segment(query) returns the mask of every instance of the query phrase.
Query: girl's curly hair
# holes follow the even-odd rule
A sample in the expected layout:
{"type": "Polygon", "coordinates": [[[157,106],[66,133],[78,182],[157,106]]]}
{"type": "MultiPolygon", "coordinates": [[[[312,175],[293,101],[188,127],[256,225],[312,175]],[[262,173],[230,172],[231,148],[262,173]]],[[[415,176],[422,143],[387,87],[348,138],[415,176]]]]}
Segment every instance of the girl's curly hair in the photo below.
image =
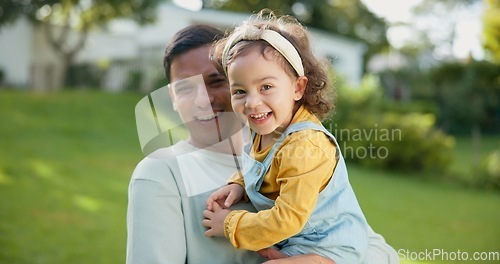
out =
{"type": "MultiPolygon", "coordinates": [[[[320,62],[313,54],[310,46],[309,37],[306,28],[300,24],[297,19],[292,16],[276,16],[271,10],[265,9],[252,16],[241,25],[236,28],[233,32],[244,30],[251,27],[256,27],[261,30],[269,29],[278,32],[292,44],[298,52],[302,60],[305,76],[309,79],[303,97],[297,102],[321,119],[327,116],[334,106],[333,102],[334,96],[333,89],[330,89],[331,84],[326,71],[328,65],[324,62],[320,62]]],[[[251,49],[258,48],[262,54],[267,60],[270,56],[278,61],[289,75],[297,77],[298,75],[288,61],[266,41],[262,40],[244,40],[235,44],[229,51],[227,55],[227,66],[238,56],[247,54],[251,49]]],[[[222,53],[226,43],[232,34],[226,32],[226,36],[219,41],[215,42],[210,55],[213,62],[221,74],[227,75],[222,65],[222,53]]]]}

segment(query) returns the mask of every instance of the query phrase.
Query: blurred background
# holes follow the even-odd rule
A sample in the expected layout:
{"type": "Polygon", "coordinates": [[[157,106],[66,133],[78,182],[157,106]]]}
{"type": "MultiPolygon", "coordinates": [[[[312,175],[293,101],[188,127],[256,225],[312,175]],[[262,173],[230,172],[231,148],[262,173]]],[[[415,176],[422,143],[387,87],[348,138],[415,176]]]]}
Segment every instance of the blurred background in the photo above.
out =
{"type": "Polygon", "coordinates": [[[294,15],[309,29],[316,54],[330,64],[336,92],[336,111],[324,123],[337,137],[347,161],[351,180],[368,221],[400,254],[402,263],[448,263],[465,261],[424,261],[406,253],[438,249],[448,252],[493,252],[485,262],[499,263],[500,241],[500,30],[500,0],[320,0],[308,1],[286,0],[264,1],[201,0],[197,1],[135,0],[114,1],[3,0],[0,7],[0,263],[125,263],[127,189],[132,171],[143,156],[135,124],[134,107],[141,98],[168,83],[164,76],[162,58],[165,46],[176,31],[190,24],[210,24],[227,31],[265,6],[282,14],[294,15]]]}

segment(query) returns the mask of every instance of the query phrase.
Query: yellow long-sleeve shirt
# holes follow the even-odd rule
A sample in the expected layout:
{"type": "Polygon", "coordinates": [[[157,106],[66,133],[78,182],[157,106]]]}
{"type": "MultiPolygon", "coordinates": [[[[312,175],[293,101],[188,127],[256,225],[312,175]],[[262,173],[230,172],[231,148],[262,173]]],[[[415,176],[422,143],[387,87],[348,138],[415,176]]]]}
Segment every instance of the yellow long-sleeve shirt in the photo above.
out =
{"type": "MultiPolygon", "coordinates": [[[[323,132],[312,130],[302,130],[286,137],[275,153],[273,160],[261,186],[260,193],[269,198],[275,200],[275,204],[270,210],[264,210],[254,213],[239,210],[233,211],[226,217],[224,225],[225,235],[235,247],[250,250],[259,250],[273,245],[300,232],[313,212],[320,192],[327,186],[337,162],[335,146],[323,132]]],[[[320,120],[302,106],[298,109],[290,124],[303,121],[311,121],[321,125],[320,120]]],[[[261,135],[256,135],[251,155],[258,161],[262,162],[270,151],[272,147],[258,151],[261,135]]],[[[243,175],[236,173],[230,178],[229,183],[236,183],[244,186],[243,175]]]]}

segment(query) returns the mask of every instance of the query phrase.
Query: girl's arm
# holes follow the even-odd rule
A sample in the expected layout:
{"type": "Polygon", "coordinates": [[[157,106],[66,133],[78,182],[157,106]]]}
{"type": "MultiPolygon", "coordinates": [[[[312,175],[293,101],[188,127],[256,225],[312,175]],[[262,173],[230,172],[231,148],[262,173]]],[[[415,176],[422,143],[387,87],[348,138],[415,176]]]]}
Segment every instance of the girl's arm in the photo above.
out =
{"type": "Polygon", "coordinates": [[[330,179],[336,163],[335,154],[335,148],[325,136],[324,142],[313,142],[302,137],[298,134],[285,144],[276,155],[270,174],[274,170],[276,175],[274,181],[264,179],[271,184],[276,184],[275,189],[279,189],[279,196],[275,199],[275,204],[272,208],[254,213],[242,211],[231,211],[225,221],[226,235],[235,247],[250,250],[258,250],[269,247],[300,232],[304,227],[315,207],[320,192],[330,179]],[[326,150],[324,146],[329,146],[326,150]]]}

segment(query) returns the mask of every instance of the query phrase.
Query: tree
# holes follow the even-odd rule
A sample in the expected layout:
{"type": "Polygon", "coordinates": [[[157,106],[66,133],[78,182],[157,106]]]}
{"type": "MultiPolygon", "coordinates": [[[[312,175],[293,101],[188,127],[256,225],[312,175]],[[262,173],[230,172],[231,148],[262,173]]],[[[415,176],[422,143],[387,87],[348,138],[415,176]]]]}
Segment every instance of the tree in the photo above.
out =
{"type": "Polygon", "coordinates": [[[422,0],[413,10],[414,18],[411,22],[401,23],[399,26],[409,32],[411,37],[406,40],[406,47],[401,49],[408,51],[407,46],[414,50],[418,48],[417,57],[422,57],[423,54],[427,54],[433,57],[443,59],[454,59],[453,48],[457,39],[457,31],[462,20],[467,19],[471,20],[476,18],[481,9],[481,0],[422,0]]]}
{"type": "Polygon", "coordinates": [[[386,37],[386,31],[387,27],[385,21],[375,15],[359,0],[338,0],[334,1],[318,0],[307,1],[293,0],[265,0],[261,1],[247,0],[240,1],[232,0],[215,0],[205,1],[205,6],[213,8],[242,12],[255,12],[260,10],[266,8],[286,14],[292,14],[307,26],[313,27],[359,40],[367,44],[368,49],[365,55],[365,64],[371,56],[387,48],[389,44],[386,37]]]}
{"type": "Polygon", "coordinates": [[[483,34],[484,40],[483,45],[485,49],[489,52],[489,56],[493,62],[500,63],[500,0],[486,0],[486,7],[483,16],[483,34]]]}
{"type": "Polygon", "coordinates": [[[0,27],[14,21],[21,16],[26,16],[34,23],[43,27],[47,40],[59,56],[62,67],[59,68],[59,77],[53,89],[60,89],[64,84],[64,80],[68,68],[74,59],[77,53],[84,47],[89,30],[96,27],[103,26],[112,19],[121,18],[131,18],[141,24],[152,22],[155,18],[155,9],[160,0],[63,0],[59,1],[53,0],[26,0],[22,1],[14,0],[6,0],[0,7],[0,27]],[[76,39],[70,38],[74,31],[78,33],[76,39]]]}

